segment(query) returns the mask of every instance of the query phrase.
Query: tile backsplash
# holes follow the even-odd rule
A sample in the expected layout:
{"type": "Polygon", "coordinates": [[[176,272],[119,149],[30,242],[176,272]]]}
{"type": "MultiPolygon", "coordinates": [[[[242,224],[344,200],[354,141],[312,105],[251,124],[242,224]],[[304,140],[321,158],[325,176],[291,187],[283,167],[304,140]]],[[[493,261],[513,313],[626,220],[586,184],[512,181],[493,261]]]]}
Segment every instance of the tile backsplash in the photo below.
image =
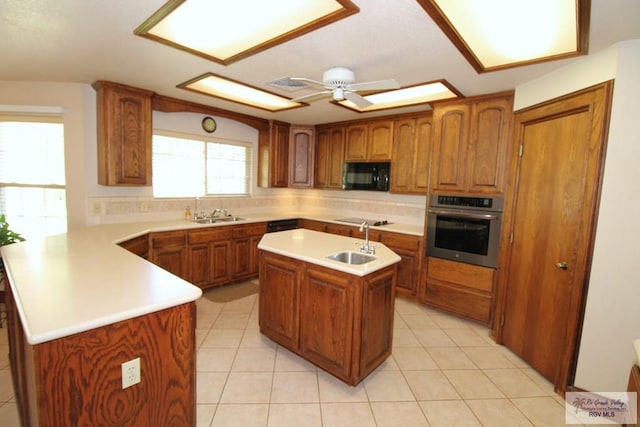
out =
{"type": "MultiPolygon", "coordinates": [[[[345,193],[332,194],[325,191],[284,191],[274,194],[245,197],[208,197],[197,200],[197,210],[210,212],[217,208],[227,209],[232,215],[248,215],[252,213],[270,213],[281,214],[356,216],[379,220],[386,220],[420,226],[424,221],[425,207],[425,196],[410,196],[372,199],[359,197],[354,193],[349,193],[349,197],[345,197],[345,193]]],[[[157,199],[150,197],[89,197],[88,202],[88,225],[129,222],[183,219],[186,206],[194,213],[196,208],[196,198],[157,199]]]]}

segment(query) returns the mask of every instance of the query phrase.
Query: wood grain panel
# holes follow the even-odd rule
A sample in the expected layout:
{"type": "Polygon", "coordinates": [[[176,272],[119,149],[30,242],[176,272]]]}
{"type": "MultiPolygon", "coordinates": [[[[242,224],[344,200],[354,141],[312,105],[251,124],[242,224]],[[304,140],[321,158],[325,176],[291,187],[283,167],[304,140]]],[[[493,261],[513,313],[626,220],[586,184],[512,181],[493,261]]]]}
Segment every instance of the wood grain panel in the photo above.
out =
{"type": "Polygon", "coordinates": [[[428,278],[461,285],[466,287],[490,293],[493,293],[493,287],[495,270],[494,269],[432,257],[428,257],[427,265],[428,278]]]}
{"type": "Polygon", "coordinates": [[[190,303],[38,345],[34,349],[35,376],[38,380],[37,395],[39,423],[44,426],[195,426],[195,303],[190,303]],[[141,358],[141,383],[123,390],[121,380],[121,364],[137,357],[141,358]]]}

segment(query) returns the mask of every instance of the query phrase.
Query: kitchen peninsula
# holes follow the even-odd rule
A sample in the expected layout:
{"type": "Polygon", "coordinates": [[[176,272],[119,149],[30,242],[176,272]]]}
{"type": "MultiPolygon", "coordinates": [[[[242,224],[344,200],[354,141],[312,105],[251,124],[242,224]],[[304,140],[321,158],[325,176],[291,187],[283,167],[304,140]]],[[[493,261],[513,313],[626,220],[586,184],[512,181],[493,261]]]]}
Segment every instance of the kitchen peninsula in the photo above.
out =
{"type": "Polygon", "coordinates": [[[1,247],[8,281],[5,285],[11,364],[16,398],[23,426],[66,425],[195,425],[195,345],[196,301],[201,295],[200,289],[118,246],[116,241],[143,233],[148,225],[124,224],[72,230],[63,234],[1,247]],[[140,382],[125,389],[122,363],[138,359],[140,382]]]}
{"type": "Polygon", "coordinates": [[[260,277],[259,322],[261,332],[271,339],[351,385],[357,385],[391,354],[393,329],[395,289],[397,277],[397,265],[401,258],[381,243],[375,243],[375,254],[364,254],[358,250],[363,240],[303,229],[298,229],[264,235],[258,246],[260,251],[259,272],[260,277]]]}

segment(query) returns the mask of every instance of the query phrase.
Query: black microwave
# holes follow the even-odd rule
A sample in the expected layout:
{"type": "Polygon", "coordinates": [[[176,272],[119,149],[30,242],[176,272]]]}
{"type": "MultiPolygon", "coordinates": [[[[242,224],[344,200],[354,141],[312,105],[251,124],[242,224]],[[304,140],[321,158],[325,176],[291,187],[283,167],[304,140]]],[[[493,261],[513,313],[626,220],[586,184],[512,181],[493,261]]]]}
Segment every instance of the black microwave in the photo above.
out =
{"type": "Polygon", "coordinates": [[[343,174],[342,189],[348,190],[389,191],[390,164],[389,161],[384,163],[345,163],[343,167],[343,174]]]}

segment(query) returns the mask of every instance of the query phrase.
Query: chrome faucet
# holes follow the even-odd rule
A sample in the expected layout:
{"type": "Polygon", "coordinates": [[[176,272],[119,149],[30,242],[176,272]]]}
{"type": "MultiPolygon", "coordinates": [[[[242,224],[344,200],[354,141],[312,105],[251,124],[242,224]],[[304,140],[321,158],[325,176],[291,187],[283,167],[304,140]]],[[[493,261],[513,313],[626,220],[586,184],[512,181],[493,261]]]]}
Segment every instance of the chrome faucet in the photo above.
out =
{"type": "Polygon", "coordinates": [[[212,216],[213,217],[218,217],[222,216],[224,217],[228,216],[228,211],[225,209],[217,208],[213,211],[212,216]]]}
{"type": "Polygon", "coordinates": [[[375,247],[372,245],[370,245],[369,236],[369,225],[367,221],[365,221],[361,224],[360,225],[359,230],[360,232],[365,231],[365,242],[360,245],[359,251],[363,253],[371,254],[375,254],[375,247]]]}

